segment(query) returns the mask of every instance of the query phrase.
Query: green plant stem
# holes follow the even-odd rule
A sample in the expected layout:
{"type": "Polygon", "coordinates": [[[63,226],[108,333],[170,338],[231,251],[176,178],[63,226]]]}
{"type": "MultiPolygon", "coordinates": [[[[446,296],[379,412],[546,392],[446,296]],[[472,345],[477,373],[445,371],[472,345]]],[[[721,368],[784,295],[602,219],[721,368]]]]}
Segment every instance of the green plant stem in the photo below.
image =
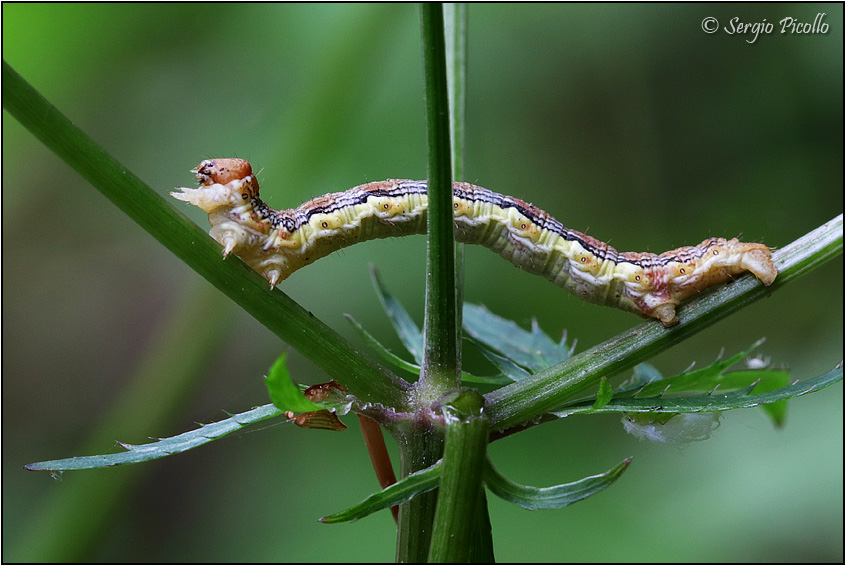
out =
{"type": "Polygon", "coordinates": [[[426,299],[424,330],[424,363],[417,391],[419,403],[431,403],[445,391],[460,386],[460,370],[457,319],[452,192],[449,111],[444,41],[443,8],[440,3],[425,3],[421,5],[421,15],[429,157],[428,178],[428,237],[426,299]]]}
{"type": "MultiPolygon", "coordinates": [[[[444,38],[443,10],[441,4],[421,4],[421,33],[423,46],[429,156],[428,187],[429,202],[426,301],[424,327],[424,352],[421,377],[416,386],[414,400],[417,407],[425,407],[436,400],[445,392],[460,385],[459,313],[460,280],[456,278],[452,198],[452,172],[450,134],[450,119],[444,38]]],[[[396,560],[400,562],[424,562],[428,559],[438,490],[420,495],[400,506],[396,560]]],[[[399,423],[392,431],[399,443],[402,478],[428,466],[440,459],[443,449],[443,437],[441,432],[424,423],[399,423]]],[[[462,88],[452,83],[451,89],[462,88]]],[[[450,59],[456,55],[451,50],[450,59]]]]}
{"type": "MultiPolygon", "coordinates": [[[[468,4],[463,2],[444,4],[444,19],[446,58],[448,78],[448,92],[450,107],[450,123],[453,175],[454,180],[462,180],[466,178],[466,112],[467,70],[468,4]]],[[[494,563],[494,557],[491,527],[486,495],[482,488],[474,524],[476,537],[469,560],[476,563],[494,563]]],[[[456,302],[459,307],[463,305],[464,255],[465,244],[457,243],[455,247],[456,269],[456,302]]],[[[460,344],[462,324],[462,308],[458,308],[457,323],[460,344]]]]}
{"type": "Polygon", "coordinates": [[[3,107],[27,129],[131,218],[185,262],[283,340],[314,362],[361,399],[397,408],[405,407],[408,384],[385,368],[359,352],[348,342],[279,290],[270,290],[265,280],[237,257],[230,256],[224,262],[221,258],[220,246],[195,224],[108,154],[45,99],[3,60],[2,77],[3,107]]]}
{"type": "MultiPolygon", "coordinates": [[[[453,180],[461,180],[465,179],[465,164],[467,59],[468,8],[466,3],[444,3],[444,23],[447,76],[453,180]]],[[[455,246],[456,296],[456,324],[459,347],[461,343],[464,272],[464,244],[456,242],[455,246]]],[[[460,346],[458,350],[460,356],[461,350],[460,346]]]]}
{"type": "Polygon", "coordinates": [[[471,555],[469,559],[470,563],[487,564],[491,564],[495,562],[495,558],[493,546],[492,529],[490,521],[486,493],[483,488],[480,493],[475,522],[475,540],[471,555]]]}
{"type": "Polygon", "coordinates": [[[468,11],[467,3],[444,3],[444,22],[447,75],[453,174],[454,180],[463,180],[465,175],[466,98],[468,11]]]}
{"type": "Polygon", "coordinates": [[[775,282],[767,288],[750,275],[706,291],[679,309],[680,322],[669,329],[654,321],[644,323],[564,362],[516,383],[508,385],[486,395],[487,411],[492,430],[498,431],[531,422],[559,406],[564,402],[598,386],[599,379],[629,368],[678,343],[747,305],[768,295],[843,252],[843,214],[774,253],[773,260],[779,272],[775,282]]]}
{"type": "MultiPolygon", "coordinates": [[[[416,496],[410,501],[400,504],[396,559],[397,563],[422,563],[427,560],[429,551],[438,490],[433,490],[416,496]]],[[[393,432],[398,441],[400,462],[400,474],[402,478],[432,465],[440,459],[443,451],[443,437],[428,426],[420,426],[413,423],[399,423],[393,432]]]]}
{"type": "Polygon", "coordinates": [[[446,431],[442,473],[429,556],[429,561],[435,563],[468,563],[476,553],[478,532],[479,514],[483,491],[482,477],[488,439],[488,422],[483,410],[484,400],[476,390],[464,390],[457,393],[448,401],[442,412],[447,424],[446,431]]]}

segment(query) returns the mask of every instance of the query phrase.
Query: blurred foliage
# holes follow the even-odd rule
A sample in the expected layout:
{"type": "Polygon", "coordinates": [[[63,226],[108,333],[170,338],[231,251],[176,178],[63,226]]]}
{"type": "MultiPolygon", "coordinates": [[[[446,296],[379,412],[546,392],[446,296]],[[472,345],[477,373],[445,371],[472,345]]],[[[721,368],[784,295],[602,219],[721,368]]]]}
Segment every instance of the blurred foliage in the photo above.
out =
{"type": "MultiPolygon", "coordinates": [[[[474,5],[470,6],[467,181],[532,201],[572,227],[608,241],[619,249],[661,251],[714,236],[738,236],[780,247],[843,211],[843,6],[838,4],[474,5]],[[749,36],[704,33],[699,24],[709,15],[721,21],[774,22],[777,30],[749,44],[749,36]],[[781,35],[776,23],[787,15],[808,22],[825,11],[828,34],[781,35]]],[[[191,286],[203,283],[6,115],[3,124],[3,560],[17,562],[49,549],[67,561],[384,561],[393,558],[394,526],[388,512],[343,527],[320,525],[317,517],[358,501],[377,486],[356,427],[336,435],[282,426],[232,437],[188,454],[130,469],[95,472],[103,486],[135,476],[83,547],[64,550],[60,538],[32,537],[56,509],[51,503],[77,480],[72,473],[59,482],[20,469],[27,462],[78,454],[145,357],[191,286]]],[[[3,4],[3,58],[108,151],[161,193],[192,181],[188,169],[205,157],[236,156],[252,160],[271,205],[287,208],[319,194],[389,177],[425,177],[426,151],[418,9],[413,5],[297,4],[3,4]]],[[[635,442],[613,417],[571,417],[495,443],[490,449],[500,471],[522,484],[547,485],[592,473],[634,455],[626,477],[608,492],[564,511],[524,512],[489,498],[497,558],[504,561],[843,562],[843,385],[792,402],[785,430],[775,431],[758,411],[734,411],[712,439],[681,450],[635,442]],[[614,545],[595,544],[611,532],[614,545]]],[[[665,374],[766,336],[765,355],[800,379],[824,373],[843,356],[843,258],[652,361],[665,374]]],[[[421,237],[366,243],[323,260],[285,281],[285,291],[340,332],[358,340],[341,316],[349,312],[385,344],[400,349],[370,287],[367,264],[372,261],[417,321],[421,321],[425,240],[421,237]]],[[[134,443],[178,433],[267,401],[262,376],[284,345],[244,314],[229,318],[200,381],[160,429],[138,428],[129,418],[112,437],[134,443]]],[[[465,297],[528,327],[533,316],[553,336],[565,329],[582,344],[593,344],[639,322],[629,314],[581,303],[542,279],[522,273],[485,250],[468,249],[465,297]]],[[[84,500],[62,517],[64,541],[87,528],[90,506],[84,500]]],[[[326,381],[308,362],[292,352],[288,367],[299,382],[326,381]]],[[[491,373],[482,360],[467,355],[468,370],[491,373]]],[[[183,207],[203,227],[205,215],[183,207]]],[[[195,324],[209,324],[200,311],[195,324]]]]}

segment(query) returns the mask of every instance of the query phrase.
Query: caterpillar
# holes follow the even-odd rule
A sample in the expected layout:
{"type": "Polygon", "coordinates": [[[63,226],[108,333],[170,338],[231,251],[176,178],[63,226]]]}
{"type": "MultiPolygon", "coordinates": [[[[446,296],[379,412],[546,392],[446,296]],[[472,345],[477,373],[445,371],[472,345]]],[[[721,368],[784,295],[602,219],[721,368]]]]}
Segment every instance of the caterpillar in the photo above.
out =
{"type": "MultiPolygon", "coordinates": [[[[564,227],[557,219],[527,202],[467,183],[457,182],[453,188],[455,234],[457,241],[485,246],[524,270],[541,275],[587,302],[612,306],[650,318],[658,319],[667,327],[677,324],[676,307],[685,299],[747,270],[769,287],[777,275],[769,247],[756,243],[741,243],[738,239],[710,238],[695,246],[681,247],[661,254],[622,252],[590,236],[564,227]]],[[[426,233],[427,181],[392,179],[364,184],[342,192],[317,197],[293,209],[275,211],[259,198],[259,185],[248,162],[239,158],[205,160],[191,171],[200,183],[199,188],[178,187],[171,195],[209,212],[210,235],[223,246],[223,258],[234,252],[269,281],[272,288],[300,268],[341,248],[369,239],[426,233]]]]}

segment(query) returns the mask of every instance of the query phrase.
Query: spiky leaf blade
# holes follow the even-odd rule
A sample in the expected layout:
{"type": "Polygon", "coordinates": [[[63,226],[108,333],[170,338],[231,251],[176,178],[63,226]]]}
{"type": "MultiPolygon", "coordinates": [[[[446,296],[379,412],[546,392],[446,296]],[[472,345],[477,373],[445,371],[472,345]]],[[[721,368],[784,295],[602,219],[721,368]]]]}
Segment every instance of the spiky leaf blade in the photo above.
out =
{"type": "Polygon", "coordinates": [[[271,403],[242,413],[232,415],[228,418],[173,437],[158,440],[152,443],[137,445],[119,443],[128,451],[119,453],[93,456],[77,457],[39,462],[25,466],[26,469],[36,471],[61,471],[102,468],[151,460],[180,453],[212,441],[243,428],[274,417],[282,416],[283,412],[271,403]]]}

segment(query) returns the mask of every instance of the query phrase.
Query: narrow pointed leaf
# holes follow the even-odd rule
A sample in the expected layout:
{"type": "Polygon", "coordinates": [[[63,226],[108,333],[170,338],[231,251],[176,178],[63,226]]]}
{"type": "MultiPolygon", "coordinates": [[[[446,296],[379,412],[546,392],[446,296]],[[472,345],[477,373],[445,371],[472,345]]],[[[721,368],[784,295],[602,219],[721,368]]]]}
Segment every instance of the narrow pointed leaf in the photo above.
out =
{"type": "Polygon", "coordinates": [[[530,510],[545,509],[558,509],[586,498],[598,492],[612,484],[630,464],[631,459],[627,458],[615,467],[601,474],[590,476],[574,482],[543,488],[518,484],[502,476],[488,459],[485,468],[484,476],[487,487],[496,495],[503,499],[530,510]]]}
{"type": "Polygon", "coordinates": [[[383,345],[359,323],[350,315],[346,313],[345,317],[366,341],[373,351],[383,358],[387,362],[392,364],[396,367],[415,375],[419,375],[420,366],[406,361],[389,350],[383,345]]]}
{"type": "Polygon", "coordinates": [[[136,445],[121,443],[128,451],[119,453],[94,456],[78,457],[41,462],[25,466],[26,469],[36,471],[58,471],[102,468],[125,464],[142,462],[180,453],[217,439],[245,427],[270,418],[282,416],[283,412],[273,405],[268,404],[230,417],[219,422],[202,426],[198,429],[148,444],[136,445]]]}
{"type": "Polygon", "coordinates": [[[462,382],[486,384],[491,385],[504,385],[513,382],[513,379],[503,374],[487,375],[478,376],[462,370],[461,375],[462,382]]]}
{"type": "Polygon", "coordinates": [[[401,341],[418,364],[422,364],[423,356],[423,336],[421,331],[408,314],[402,305],[389,293],[380,280],[377,270],[371,266],[371,279],[380,301],[401,341]]]}
{"type": "Polygon", "coordinates": [[[394,506],[407,501],[417,495],[438,488],[442,470],[441,466],[442,462],[438,461],[437,463],[429,467],[409,475],[398,482],[367,498],[358,504],[346,510],[318,519],[324,523],[334,523],[354,521],[380,510],[394,506]]]}
{"type": "Polygon", "coordinates": [[[468,338],[467,341],[475,345],[478,351],[501,372],[503,376],[507,379],[507,383],[518,381],[532,375],[527,371],[515,363],[510,359],[495,352],[479,341],[474,338],[468,338]]]}
{"type": "Polygon", "coordinates": [[[268,392],[273,403],[276,407],[283,411],[305,412],[320,411],[324,408],[307,399],[292,380],[285,363],[287,353],[283,352],[273,364],[265,381],[268,392]]]}

